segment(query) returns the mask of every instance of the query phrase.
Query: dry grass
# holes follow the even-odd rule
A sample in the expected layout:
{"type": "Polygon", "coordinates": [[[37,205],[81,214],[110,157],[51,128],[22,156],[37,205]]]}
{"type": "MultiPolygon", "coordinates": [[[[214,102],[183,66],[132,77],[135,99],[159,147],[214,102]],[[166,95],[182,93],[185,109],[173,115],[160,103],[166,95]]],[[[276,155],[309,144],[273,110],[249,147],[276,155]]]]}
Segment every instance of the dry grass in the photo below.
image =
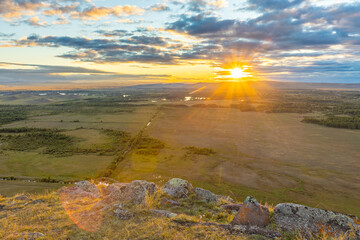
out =
{"type": "Polygon", "coordinates": [[[110,214],[106,215],[99,229],[95,232],[87,232],[79,228],[70,218],[64,210],[57,193],[39,195],[27,195],[33,200],[42,199],[44,202],[33,204],[27,204],[30,200],[15,200],[15,196],[11,198],[0,197],[0,204],[6,205],[8,210],[0,212],[0,239],[16,239],[27,236],[27,234],[36,232],[45,234],[44,239],[113,239],[190,239],[247,239],[243,236],[232,236],[226,231],[217,227],[197,226],[183,226],[180,222],[188,222],[199,221],[198,217],[183,215],[177,217],[177,222],[165,217],[160,217],[150,214],[147,210],[153,208],[156,204],[157,198],[146,196],[146,204],[141,207],[137,207],[131,210],[136,213],[134,218],[129,220],[119,220],[110,214]]]}

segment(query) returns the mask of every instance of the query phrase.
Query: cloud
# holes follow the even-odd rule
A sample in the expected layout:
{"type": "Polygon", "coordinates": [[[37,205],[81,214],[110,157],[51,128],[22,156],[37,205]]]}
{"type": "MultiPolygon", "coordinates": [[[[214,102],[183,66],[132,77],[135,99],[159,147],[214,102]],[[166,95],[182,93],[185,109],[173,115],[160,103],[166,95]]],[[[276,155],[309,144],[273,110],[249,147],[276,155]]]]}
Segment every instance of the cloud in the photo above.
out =
{"type": "Polygon", "coordinates": [[[132,6],[128,5],[122,6],[118,5],[120,6],[110,7],[98,7],[94,6],[86,9],[82,11],[74,11],[70,13],[71,17],[75,19],[79,18],[85,20],[97,20],[103,17],[110,16],[114,16],[119,17],[133,15],[140,15],[144,13],[145,11],[144,9],[136,6],[132,6]]]}
{"type": "MultiPolygon", "coordinates": [[[[75,51],[59,55],[58,57],[74,59],[83,61],[107,63],[110,62],[145,62],[167,64],[172,64],[175,59],[176,54],[172,50],[172,45],[168,44],[168,40],[162,37],[137,35],[126,34],[125,38],[117,39],[91,39],[82,37],[56,36],[47,36],[43,37],[36,35],[32,35],[26,38],[14,42],[15,46],[28,46],[69,47],[75,49],[75,51]],[[158,48],[163,47],[164,49],[158,48]]],[[[99,33],[107,35],[116,35],[123,34],[119,31],[114,31],[110,32],[102,31],[98,31],[99,33]]]]}
{"type": "Polygon", "coordinates": [[[48,26],[48,23],[46,21],[42,20],[37,16],[30,18],[27,20],[22,21],[29,25],[39,27],[44,27],[48,26]]]}
{"type": "Polygon", "coordinates": [[[211,16],[207,16],[204,14],[202,14],[191,16],[184,14],[180,16],[179,20],[169,24],[168,25],[167,29],[183,33],[187,33],[191,35],[200,35],[204,34],[220,32],[224,32],[228,30],[233,27],[237,20],[219,20],[218,18],[211,16]]]}
{"type": "Polygon", "coordinates": [[[63,83],[75,84],[79,81],[86,81],[99,82],[108,80],[115,81],[123,81],[142,80],[146,81],[161,80],[165,80],[169,78],[169,75],[158,75],[128,74],[117,73],[85,68],[77,67],[61,66],[45,65],[23,64],[0,62],[0,85],[15,86],[26,86],[37,85],[45,83],[58,83],[65,84],[63,83]]]}
{"type": "Polygon", "coordinates": [[[304,0],[265,0],[267,1],[261,0],[248,0],[248,4],[250,4],[244,9],[250,10],[263,11],[278,10],[282,10],[287,8],[294,7],[301,4],[302,3],[306,1],[304,0]]]}
{"type": "Polygon", "coordinates": [[[180,5],[183,8],[187,9],[187,11],[198,12],[205,12],[206,10],[213,9],[219,9],[223,8],[228,5],[228,4],[227,0],[172,0],[170,2],[176,5],[180,5]]]}
{"type": "MultiPolygon", "coordinates": [[[[273,72],[267,66],[280,73],[289,72],[298,73],[304,70],[304,77],[312,71],[317,72],[325,71],[336,65],[329,60],[339,59],[356,60],[360,55],[360,2],[355,1],[333,5],[314,4],[306,0],[246,0],[241,12],[236,12],[237,5],[233,8],[236,14],[247,13],[245,17],[226,13],[230,10],[221,11],[229,2],[221,0],[170,0],[144,7],[125,5],[111,6],[98,6],[89,1],[20,0],[11,2],[6,0],[0,0],[0,5],[13,6],[11,11],[0,11],[0,15],[4,17],[7,13],[14,12],[7,16],[22,16],[16,23],[25,23],[35,26],[46,26],[50,24],[66,24],[70,20],[95,20],[106,18],[111,18],[102,25],[96,24],[97,28],[107,25],[108,29],[91,30],[97,33],[84,36],[50,35],[28,35],[17,40],[1,41],[2,47],[23,47],[40,46],[56,48],[67,47],[67,52],[58,53],[58,57],[79,61],[101,63],[115,63],[130,62],[160,64],[191,64],[196,61],[211,62],[216,66],[223,64],[231,58],[249,60],[250,64],[273,75],[281,75],[273,72]],[[152,11],[162,14],[158,21],[154,22],[154,27],[144,24],[140,26],[126,26],[118,24],[128,30],[114,28],[110,22],[119,23],[148,23],[147,16],[141,16],[142,19],[132,19],[152,11]],[[160,13],[164,11],[169,11],[170,7],[176,12],[160,13]],[[40,19],[47,19],[48,23],[40,19]],[[162,22],[166,15],[166,21],[162,22]],[[51,16],[53,21],[48,20],[51,16]]],[[[351,74],[349,62],[343,65],[344,72],[351,74]]],[[[86,27],[91,27],[95,22],[90,22],[86,27]]]]}
{"type": "Polygon", "coordinates": [[[40,8],[48,6],[48,4],[43,2],[44,1],[36,0],[0,0],[0,16],[1,16],[7,19],[15,18],[19,18],[24,15],[32,15],[35,11],[40,9],[40,8]]]}
{"type": "Polygon", "coordinates": [[[108,37],[123,37],[127,35],[128,33],[128,31],[124,30],[110,30],[112,31],[106,30],[99,30],[95,31],[95,32],[103,36],[108,37]]]}
{"type": "MultiPolygon", "coordinates": [[[[63,24],[68,21],[64,16],[73,18],[71,19],[90,20],[98,20],[104,17],[112,16],[116,17],[120,17],[134,15],[140,15],[145,13],[145,9],[134,5],[119,5],[111,7],[107,7],[95,6],[91,1],[83,0],[76,1],[70,0],[57,1],[51,0],[46,0],[42,1],[38,0],[0,0],[0,16],[9,21],[14,19],[18,19],[28,15],[36,15],[37,18],[41,15],[49,17],[54,16],[63,19],[60,21],[56,21],[55,24],[63,24]]],[[[35,19],[22,20],[22,22],[35,26],[44,25],[34,21],[35,19]]]]}
{"type": "Polygon", "coordinates": [[[10,38],[14,36],[16,34],[14,33],[9,34],[1,33],[0,31],[0,38],[10,38]]]}
{"type": "Polygon", "coordinates": [[[156,3],[158,4],[152,5],[149,9],[152,11],[158,12],[161,11],[168,11],[171,9],[164,3],[156,3]]]}

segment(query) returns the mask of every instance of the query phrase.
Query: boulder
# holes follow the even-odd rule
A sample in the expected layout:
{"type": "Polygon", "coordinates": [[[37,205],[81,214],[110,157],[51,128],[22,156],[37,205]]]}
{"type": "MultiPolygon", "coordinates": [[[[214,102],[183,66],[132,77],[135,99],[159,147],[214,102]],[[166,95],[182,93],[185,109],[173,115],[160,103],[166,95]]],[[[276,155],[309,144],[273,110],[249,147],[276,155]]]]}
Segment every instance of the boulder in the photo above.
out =
{"type": "MultiPolygon", "coordinates": [[[[282,234],[279,232],[256,226],[249,226],[239,225],[235,225],[231,227],[232,232],[236,233],[236,232],[248,235],[258,235],[266,237],[266,239],[278,239],[282,237],[282,234]]],[[[264,239],[259,237],[255,238],[254,236],[254,239],[264,239]]]]}
{"type": "Polygon", "coordinates": [[[156,192],[157,188],[155,184],[151,182],[149,182],[142,180],[135,180],[130,183],[114,183],[106,187],[102,192],[105,197],[101,200],[101,204],[106,204],[108,205],[117,201],[124,203],[140,204],[144,202],[146,195],[152,195],[156,192]]]}
{"type": "Polygon", "coordinates": [[[121,220],[128,220],[134,217],[134,216],[135,215],[127,210],[125,210],[121,208],[118,208],[114,210],[114,213],[116,217],[117,218],[121,220]]]}
{"type": "Polygon", "coordinates": [[[325,234],[331,236],[336,236],[341,235],[348,231],[353,230],[358,231],[359,229],[351,218],[344,214],[332,212],[332,211],[309,207],[297,204],[289,203],[281,203],[276,206],[274,210],[276,224],[283,230],[288,231],[298,231],[308,237],[320,234],[320,233],[325,234]]]}
{"type": "Polygon", "coordinates": [[[177,215],[177,214],[169,212],[165,210],[159,210],[153,209],[149,211],[152,212],[152,213],[160,216],[164,216],[169,218],[176,217],[177,215]]]}
{"type": "Polygon", "coordinates": [[[164,185],[164,186],[162,190],[168,194],[172,197],[179,198],[186,198],[189,196],[190,192],[193,188],[191,184],[187,181],[179,178],[174,178],[170,180],[164,185]]]}
{"type": "Polygon", "coordinates": [[[107,186],[107,187],[102,190],[102,194],[106,197],[112,198],[115,199],[119,199],[121,195],[121,194],[125,189],[128,184],[129,183],[114,183],[107,186]]]}
{"type": "Polygon", "coordinates": [[[198,198],[206,202],[217,202],[218,200],[217,195],[216,195],[213,193],[211,191],[196,187],[194,188],[194,192],[198,198]]]}
{"type": "Polygon", "coordinates": [[[32,202],[27,202],[23,204],[24,206],[34,204],[38,204],[46,202],[42,199],[37,199],[39,200],[30,201],[32,202]]]}
{"type": "Polygon", "coordinates": [[[144,202],[146,195],[152,195],[156,192],[157,188],[155,184],[151,182],[149,182],[142,180],[135,180],[130,183],[125,187],[121,190],[120,199],[119,197],[120,202],[123,202],[135,204],[140,204],[144,203],[144,202]]]}
{"type": "Polygon", "coordinates": [[[100,196],[100,192],[96,185],[91,183],[90,182],[85,180],[85,181],[76,182],[75,185],[78,188],[84,191],[92,194],[95,198],[99,198],[100,196]]]}
{"type": "Polygon", "coordinates": [[[233,225],[246,225],[253,226],[264,227],[268,225],[270,221],[270,214],[268,208],[259,204],[256,199],[250,196],[248,196],[240,208],[238,212],[235,216],[231,223],[233,225]]]}

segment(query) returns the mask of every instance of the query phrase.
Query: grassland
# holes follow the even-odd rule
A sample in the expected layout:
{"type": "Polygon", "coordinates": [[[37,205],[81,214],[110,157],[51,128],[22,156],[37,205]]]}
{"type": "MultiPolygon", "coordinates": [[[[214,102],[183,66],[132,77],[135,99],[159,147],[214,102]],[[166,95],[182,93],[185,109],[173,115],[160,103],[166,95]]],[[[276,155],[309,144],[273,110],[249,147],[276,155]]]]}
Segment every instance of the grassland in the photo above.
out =
{"type": "Polygon", "coordinates": [[[54,183],[38,182],[34,182],[27,180],[13,180],[11,181],[1,180],[0,183],[1,194],[5,196],[13,196],[22,192],[26,189],[26,192],[32,194],[42,194],[47,192],[51,192],[63,186],[62,184],[54,183]]]}
{"type": "MultiPolygon", "coordinates": [[[[49,99],[50,103],[26,105],[26,119],[13,119],[2,124],[1,128],[39,128],[56,131],[72,140],[67,141],[67,147],[71,146],[71,154],[58,156],[44,152],[45,145],[38,148],[22,150],[6,149],[5,140],[0,157],[0,175],[15,176],[51,177],[61,179],[80,179],[98,177],[111,168],[111,177],[121,181],[144,179],[161,183],[173,177],[181,177],[216,193],[228,195],[240,200],[250,194],[269,203],[284,202],[294,202],[360,215],[360,197],[359,158],[360,132],[356,130],[329,127],[301,122],[305,118],[319,118],[335,116],[358,118],[360,110],[358,92],[354,91],[316,90],[268,90],[263,92],[249,91],[234,91],[239,95],[230,100],[226,94],[213,94],[205,91],[198,93],[197,97],[210,97],[214,100],[180,102],[189,92],[179,91],[174,94],[174,90],[167,92],[139,91],[132,101],[124,100],[122,96],[111,93],[107,95],[84,98],[62,99],[58,97],[49,99]],[[110,131],[125,133],[120,137],[110,131]],[[162,98],[172,99],[161,103],[162,98]]],[[[2,105],[2,109],[24,109],[24,105],[2,105]]],[[[0,188],[0,194],[9,188],[4,182],[0,188]]],[[[25,133],[1,133],[2,136],[9,135],[21,135],[25,133]]],[[[25,186],[17,191],[28,191],[25,186]]],[[[15,102],[21,104],[21,96],[15,102]]]]}
{"type": "MultiPolygon", "coordinates": [[[[315,206],[360,214],[359,204],[360,197],[358,189],[360,185],[358,160],[360,156],[358,147],[360,142],[360,132],[355,130],[333,129],[320,126],[301,123],[302,115],[294,114],[280,114],[246,113],[226,108],[207,108],[200,111],[190,108],[168,108],[163,110],[157,119],[148,129],[148,134],[165,142],[169,147],[162,151],[155,160],[147,161],[154,164],[147,169],[154,169],[152,176],[148,172],[147,177],[160,176],[167,177],[179,176],[196,182],[200,185],[219,193],[226,189],[226,193],[236,198],[241,198],[248,194],[252,194],[269,202],[284,201],[298,202],[315,206]],[[214,150],[217,154],[209,155],[189,154],[184,147],[195,146],[214,150]]],[[[142,177],[134,170],[129,172],[133,163],[140,160],[137,156],[132,155],[120,168],[129,170],[125,171],[119,170],[119,178],[142,177]]]]}

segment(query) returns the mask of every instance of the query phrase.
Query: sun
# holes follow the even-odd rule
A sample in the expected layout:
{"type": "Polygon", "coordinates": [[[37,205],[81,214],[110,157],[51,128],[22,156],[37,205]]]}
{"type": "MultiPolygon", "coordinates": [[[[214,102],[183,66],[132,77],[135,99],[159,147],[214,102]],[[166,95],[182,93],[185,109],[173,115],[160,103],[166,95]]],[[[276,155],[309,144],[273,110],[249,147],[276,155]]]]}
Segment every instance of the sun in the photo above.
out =
{"type": "Polygon", "coordinates": [[[235,68],[231,70],[230,69],[231,77],[237,79],[247,77],[249,76],[249,73],[243,71],[246,69],[239,68],[235,68]]]}

